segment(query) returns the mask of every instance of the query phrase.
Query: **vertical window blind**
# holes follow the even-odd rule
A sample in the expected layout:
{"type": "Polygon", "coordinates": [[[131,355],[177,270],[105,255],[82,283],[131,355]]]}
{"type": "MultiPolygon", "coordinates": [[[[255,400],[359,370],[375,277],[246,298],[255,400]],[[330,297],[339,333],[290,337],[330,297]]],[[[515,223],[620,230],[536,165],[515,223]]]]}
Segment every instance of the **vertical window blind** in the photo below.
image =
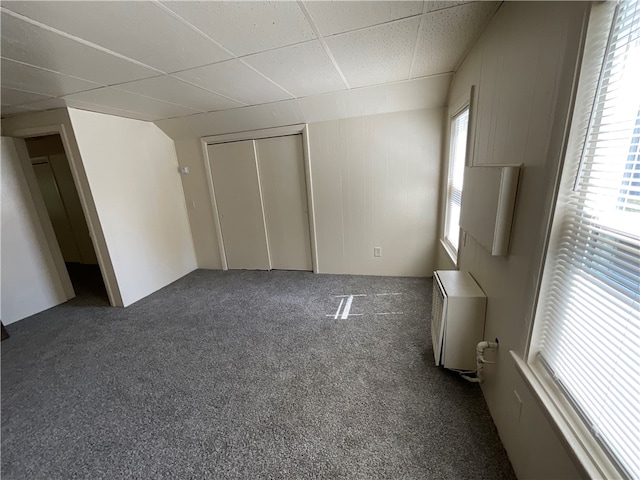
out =
{"type": "Polygon", "coordinates": [[[576,103],[576,113],[581,102],[588,106],[582,119],[574,117],[572,128],[579,128],[575,148],[569,145],[561,179],[543,276],[536,320],[543,322],[538,349],[539,357],[580,415],[596,439],[618,467],[623,476],[640,479],[640,132],[640,0],[627,0],[617,4],[612,23],[606,26],[599,72],[591,78],[583,73],[576,103]]]}
{"type": "Polygon", "coordinates": [[[469,108],[468,106],[453,118],[451,132],[451,141],[448,182],[447,205],[445,228],[445,239],[456,253],[458,251],[460,232],[459,223],[460,217],[463,182],[467,143],[469,116],[469,108]]]}

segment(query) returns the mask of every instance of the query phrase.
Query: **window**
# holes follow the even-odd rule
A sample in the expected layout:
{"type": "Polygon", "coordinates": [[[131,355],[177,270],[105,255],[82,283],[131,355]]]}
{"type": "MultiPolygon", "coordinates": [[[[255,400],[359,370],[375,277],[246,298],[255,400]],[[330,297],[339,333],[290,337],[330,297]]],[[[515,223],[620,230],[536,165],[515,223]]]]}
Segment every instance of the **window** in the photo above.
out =
{"type": "Polygon", "coordinates": [[[597,8],[614,8],[613,21],[607,24],[601,35],[604,53],[599,56],[597,75],[589,76],[589,69],[583,66],[568,147],[559,188],[544,269],[529,359],[546,369],[598,444],[623,477],[640,478],[640,220],[640,37],[640,0],[627,0],[616,5],[597,8]]]}
{"type": "Polygon", "coordinates": [[[467,144],[469,120],[469,108],[468,106],[453,117],[451,127],[451,138],[449,168],[447,186],[447,199],[445,221],[444,239],[446,246],[450,249],[452,254],[456,257],[459,245],[460,230],[459,226],[464,172],[467,144]]]}

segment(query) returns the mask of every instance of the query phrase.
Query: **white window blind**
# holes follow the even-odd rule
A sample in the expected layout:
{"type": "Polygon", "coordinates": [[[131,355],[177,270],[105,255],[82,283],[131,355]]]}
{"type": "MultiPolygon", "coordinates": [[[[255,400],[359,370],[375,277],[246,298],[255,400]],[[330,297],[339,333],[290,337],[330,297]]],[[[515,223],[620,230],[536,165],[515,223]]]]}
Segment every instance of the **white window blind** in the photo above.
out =
{"type": "Polygon", "coordinates": [[[539,357],[561,387],[596,439],[618,467],[622,475],[636,479],[640,477],[640,130],[640,0],[619,2],[612,23],[604,29],[603,52],[598,63],[601,67],[599,74],[590,76],[583,70],[572,127],[579,130],[575,147],[569,145],[560,185],[545,267],[536,321],[543,324],[538,347],[539,357]],[[580,118],[580,102],[588,106],[580,118]]]}
{"type": "Polygon", "coordinates": [[[447,206],[445,228],[445,239],[453,250],[457,253],[459,242],[460,230],[459,225],[462,194],[465,163],[469,120],[469,107],[466,107],[453,118],[451,132],[451,141],[448,182],[447,197],[447,206]]]}

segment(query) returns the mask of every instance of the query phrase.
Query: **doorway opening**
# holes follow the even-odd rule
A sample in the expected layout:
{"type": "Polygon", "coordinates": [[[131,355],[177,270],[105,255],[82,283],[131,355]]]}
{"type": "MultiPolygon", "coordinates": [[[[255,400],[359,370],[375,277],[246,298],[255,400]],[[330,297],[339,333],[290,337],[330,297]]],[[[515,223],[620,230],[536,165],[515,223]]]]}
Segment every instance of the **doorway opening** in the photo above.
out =
{"type": "Polygon", "coordinates": [[[25,141],[31,164],[40,192],[77,299],[85,303],[110,305],[108,297],[87,223],[62,140],[59,134],[25,138],[25,141]]]}

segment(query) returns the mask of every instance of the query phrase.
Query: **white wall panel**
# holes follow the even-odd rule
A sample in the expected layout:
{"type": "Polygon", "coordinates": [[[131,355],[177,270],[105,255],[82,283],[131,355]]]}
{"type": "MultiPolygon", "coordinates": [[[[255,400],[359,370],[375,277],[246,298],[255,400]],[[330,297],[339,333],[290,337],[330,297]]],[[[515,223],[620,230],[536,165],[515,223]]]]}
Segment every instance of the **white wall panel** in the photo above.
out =
{"type": "Polygon", "coordinates": [[[189,168],[190,173],[182,176],[182,181],[194,243],[198,266],[207,269],[222,269],[217,232],[214,219],[208,184],[208,175],[205,169],[203,157],[202,145],[199,139],[195,139],[175,140],[175,146],[180,166],[189,168]]]}
{"type": "Polygon", "coordinates": [[[1,303],[0,316],[4,324],[9,324],[66,301],[67,299],[33,201],[13,138],[1,137],[1,180],[2,184],[1,195],[2,242],[0,255],[1,303]]]}
{"type": "MultiPolygon", "coordinates": [[[[309,124],[309,141],[316,223],[318,271],[326,273],[355,273],[385,275],[431,275],[434,269],[434,256],[436,249],[438,187],[443,110],[439,109],[416,110],[319,122],[309,124]],[[382,257],[373,257],[373,247],[382,247],[382,257]]],[[[200,141],[196,136],[207,127],[198,123],[192,131],[193,138],[184,138],[175,142],[181,165],[190,166],[191,174],[182,176],[186,199],[191,206],[189,212],[199,266],[203,268],[221,268],[217,238],[209,196],[200,141]]],[[[179,125],[180,133],[187,125],[179,125]]]]}
{"type": "Polygon", "coordinates": [[[173,142],[151,123],[78,110],[70,109],[69,114],[75,135],[122,297],[123,304],[127,306],[174,281],[196,268],[196,262],[173,142]]]}
{"type": "Polygon", "coordinates": [[[309,136],[316,222],[318,266],[320,273],[345,273],[385,275],[430,276],[434,270],[435,235],[437,212],[441,123],[441,110],[423,110],[323,122],[309,125],[309,136]],[[382,257],[374,257],[374,246],[382,249],[382,257]]]}
{"type": "MultiPolygon", "coordinates": [[[[485,339],[500,338],[500,347],[496,355],[497,363],[486,369],[483,391],[495,423],[519,478],[582,478],[581,472],[514,366],[508,350],[523,354],[528,337],[530,316],[537,286],[537,270],[542,258],[546,220],[549,214],[555,174],[559,163],[564,128],[568,113],[573,79],[582,33],[582,25],[587,4],[578,2],[505,2],[454,76],[450,96],[453,102],[467,94],[472,84],[477,86],[478,100],[475,147],[472,157],[473,165],[496,164],[523,164],[512,230],[511,249],[508,257],[493,257],[469,235],[460,247],[459,268],[471,273],[488,297],[485,332],[485,339]],[[517,408],[513,391],[522,399],[522,409],[517,408]]],[[[440,266],[446,266],[446,252],[439,246],[440,266]]]]}

